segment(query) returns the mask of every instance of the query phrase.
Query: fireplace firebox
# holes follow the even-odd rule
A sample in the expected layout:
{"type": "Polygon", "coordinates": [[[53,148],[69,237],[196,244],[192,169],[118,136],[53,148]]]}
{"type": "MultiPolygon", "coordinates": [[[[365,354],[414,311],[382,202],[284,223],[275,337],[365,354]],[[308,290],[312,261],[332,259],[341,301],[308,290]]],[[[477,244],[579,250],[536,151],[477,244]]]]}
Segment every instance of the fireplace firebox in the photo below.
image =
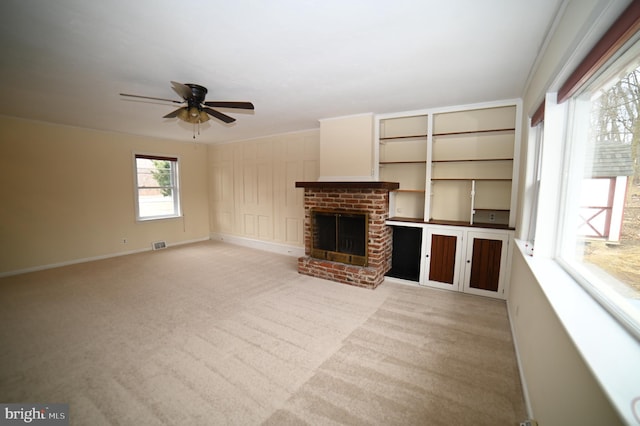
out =
{"type": "Polygon", "coordinates": [[[368,214],[365,212],[341,211],[315,209],[311,210],[312,237],[311,257],[360,266],[367,266],[368,214]]]}

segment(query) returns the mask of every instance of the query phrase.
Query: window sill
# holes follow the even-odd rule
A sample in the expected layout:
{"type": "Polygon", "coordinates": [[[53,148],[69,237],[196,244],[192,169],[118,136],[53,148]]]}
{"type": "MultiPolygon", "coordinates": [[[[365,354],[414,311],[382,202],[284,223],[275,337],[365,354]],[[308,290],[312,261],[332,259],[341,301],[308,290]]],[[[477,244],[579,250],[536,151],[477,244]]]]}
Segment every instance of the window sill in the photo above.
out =
{"type": "Polygon", "coordinates": [[[182,215],[177,215],[173,216],[162,216],[143,218],[136,218],[136,222],[149,222],[162,220],[179,219],[183,217],[182,215]]]}
{"type": "Polygon", "coordinates": [[[516,244],[540,286],[548,301],[573,343],[614,407],[625,422],[632,424],[640,423],[640,369],[637,365],[640,361],[640,343],[599,304],[568,274],[552,259],[527,256],[523,241],[516,240],[516,244]]]}

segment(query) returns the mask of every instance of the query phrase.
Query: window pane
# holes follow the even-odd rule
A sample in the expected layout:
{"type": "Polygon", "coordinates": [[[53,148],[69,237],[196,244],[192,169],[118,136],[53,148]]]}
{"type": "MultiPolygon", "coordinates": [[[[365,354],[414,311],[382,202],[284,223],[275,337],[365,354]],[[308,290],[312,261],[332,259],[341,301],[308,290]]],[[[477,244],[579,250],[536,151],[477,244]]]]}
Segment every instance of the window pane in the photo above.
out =
{"type": "MultiPolygon", "coordinates": [[[[610,238],[617,239],[617,235],[610,235],[611,226],[612,200],[611,196],[615,195],[615,189],[610,186],[616,182],[616,178],[602,178],[592,179],[587,176],[582,181],[580,199],[580,223],[578,227],[578,233],[586,237],[599,238],[610,238]]],[[[620,218],[614,218],[616,221],[620,218]]]]}
{"type": "Polygon", "coordinates": [[[174,199],[171,193],[167,196],[160,193],[160,190],[138,189],[139,211],[139,216],[142,218],[164,216],[175,216],[174,199]]]}
{"type": "Polygon", "coordinates": [[[617,75],[609,76],[606,81],[596,84],[574,101],[572,141],[566,197],[567,202],[562,257],[596,295],[604,298],[605,305],[622,316],[627,323],[635,323],[636,330],[640,330],[640,183],[638,147],[640,139],[640,63],[636,58],[631,67],[619,68],[617,75]]]}
{"type": "Polygon", "coordinates": [[[171,217],[179,215],[179,210],[177,180],[177,162],[164,159],[140,158],[136,158],[136,166],[138,214],[138,218],[171,217]]]}

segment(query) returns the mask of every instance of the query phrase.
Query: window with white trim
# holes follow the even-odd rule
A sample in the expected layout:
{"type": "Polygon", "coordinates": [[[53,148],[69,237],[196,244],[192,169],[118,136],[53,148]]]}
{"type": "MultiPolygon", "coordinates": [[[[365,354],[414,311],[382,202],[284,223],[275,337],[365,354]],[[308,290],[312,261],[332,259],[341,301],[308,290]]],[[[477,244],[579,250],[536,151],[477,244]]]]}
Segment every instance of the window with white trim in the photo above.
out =
{"type": "Polygon", "coordinates": [[[565,165],[558,246],[558,260],[596,299],[636,335],[640,338],[640,176],[638,148],[640,143],[640,42],[637,42],[615,61],[600,72],[599,76],[570,98],[565,165]]]}
{"type": "Polygon", "coordinates": [[[541,120],[535,127],[530,134],[534,143],[534,149],[532,153],[534,155],[533,168],[533,180],[531,188],[531,193],[530,218],[526,238],[526,249],[528,254],[533,254],[535,243],[535,236],[537,225],[537,218],[535,214],[538,208],[539,200],[540,183],[541,175],[541,164],[544,133],[544,122],[541,120]]]}
{"type": "Polygon", "coordinates": [[[176,157],[159,156],[139,154],[135,154],[136,215],[137,220],[147,220],[168,218],[180,216],[178,161],[176,157]]]}

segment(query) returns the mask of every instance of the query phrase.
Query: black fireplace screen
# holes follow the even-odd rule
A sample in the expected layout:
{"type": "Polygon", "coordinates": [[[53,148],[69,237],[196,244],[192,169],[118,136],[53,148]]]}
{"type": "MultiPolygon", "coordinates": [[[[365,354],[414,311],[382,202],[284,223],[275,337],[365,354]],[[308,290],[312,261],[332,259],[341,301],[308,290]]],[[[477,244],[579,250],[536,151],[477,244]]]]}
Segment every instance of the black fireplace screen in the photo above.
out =
{"type": "Polygon", "coordinates": [[[313,257],[362,266],[367,266],[368,216],[367,212],[342,212],[334,211],[312,210],[312,248],[311,253],[313,257]]]}

